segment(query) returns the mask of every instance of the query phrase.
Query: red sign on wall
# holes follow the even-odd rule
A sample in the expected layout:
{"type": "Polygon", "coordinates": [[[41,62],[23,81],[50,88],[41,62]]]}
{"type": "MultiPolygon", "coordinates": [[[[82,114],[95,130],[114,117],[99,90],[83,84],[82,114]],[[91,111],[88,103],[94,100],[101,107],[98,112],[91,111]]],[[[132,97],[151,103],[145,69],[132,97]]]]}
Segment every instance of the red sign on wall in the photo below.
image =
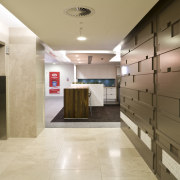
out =
{"type": "Polygon", "coordinates": [[[60,94],[60,73],[58,72],[49,72],[49,93],[52,94],[60,94]]]}

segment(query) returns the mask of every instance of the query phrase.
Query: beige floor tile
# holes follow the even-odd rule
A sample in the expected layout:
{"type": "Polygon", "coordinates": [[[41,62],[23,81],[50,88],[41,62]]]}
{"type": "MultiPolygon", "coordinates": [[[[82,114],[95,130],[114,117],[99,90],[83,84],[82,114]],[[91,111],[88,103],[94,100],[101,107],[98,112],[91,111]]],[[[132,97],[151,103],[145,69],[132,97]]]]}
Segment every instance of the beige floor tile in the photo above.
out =
{"type": "Polygon", "coordinates": [[[10,138],[7,140],[1,141],[0,150],[0,152],[19,152],[21,151],[31,143],[35,140],[34,139],[30,139],[26,138],[23,139],[19,138],[10,138]]]}
{"type": "Polygon", "coordinates": [[[96,170],[57,170],[55,171],[54,171],[50,179],[51,180],[101,180],[101,172],[96,170]]]}
{"type": "Polygon", "coordinates": [[[50,169],[54,169],[54,167],[55,159],[46,159],[45,157],[45,159],[37,157],[30,156],[24,155],[20,154],[22,155],[19,155],[12,161],[11,162],[7,168],[8,169],[14,171],[21,169],[28,169],[26,170],[33,168],[41,168],[50,169]]]}
{"type": "Polygon", "coordinates": [[[114,170],[114,169],[118,171],[123,170],[142,170],[147,172],[151,172],[151,171],[148,166],[141,157],[135,157],[131,158],[113,158],[109,159],[105,158],[106,159],[101,159],[101,165],[102,173],[108,173],[109,170],[114,170]]]}
{"type": "Polygon", "coordinates": [[[113,180],[154,180],[156,179],[142,158],[136,150],[133,145],[120,128],[114,128],[52,128],[52,129],[48,128],[43,131],[38,138],[32,139],[10,139],[6,141],[0,141],[0,180],[42,180],[60,180],[113,180]]]}
{"type": "Polygon", "coordinates": [[[59,155],[55,163],[55,168],[60,169],[100,169],[100,165],[99,160],[97,155],[97,151],[94,147],[90,147],[89,145],[89,148],[82,144],[80,146],[76,147],[70,147],[64,148],[63,146],[62,151],[59,155]]]}
{"type": "Polygon", "coordinates": [[[80,141],[73,140],[65,142],[62,145],[62,147],[58,157],[55,163],[55,168],[58,169],[100,169],[100,165],[98,157],[97,148],[95,141],[88,140],[86,141],[80,141]]]}
{"type": "Polygon", "coordinates": [[[49,180],[50,178],[50,170],[42,168],[35,167],[27,168],[26,166],[24,167],[13,169],[8,168],[0,175],[0,179],[3,180],[49,180]]]}
{"type": "Polygon", "coordinates": [[[117,158],[120,159],[127,159],[131,160],[129,159],[136,157],[140,157],[140,155],[135,148],[114,148],[110,146],[109,147],[103,148],[99,148],[98,151],[98,155],[100,159],[110,159],[110,160],[114,158],[117,159],[117,158]]]}
{"type": "Polygon", "coordinates": [[[103,177],[102,180],[157,180],[157,178],[155,177],[156,176],[151,173],[146,173],[143,175],[142,173],[140,177],[135,177],[131,176],[127,177],[103,177]]]}
{"type": "Polygon", "coordinates": [[[10,163],[11,165],[11,163],[16,157],[18,153],[10,152],[0,152],[0,174],[7,168],[10,163]]]}
{"type": "Polygon", "coordinates": [[[115,178],[111,180],[118,180],[118,177],[121,180],[125,179],[132,180],[130,179],[135,180],[133,179],[138,180],[154,180],[156,179],[154,175],[153,176],[152,172],[147,171],[143,170],[137,170],[139,169],[134,170],[130,169],[121,169],[115,168],[117,169],[113,168],[115,169],[106,169],[102,170],[102,174],[103,180],[105,180],[109,178],[115,178]]]}

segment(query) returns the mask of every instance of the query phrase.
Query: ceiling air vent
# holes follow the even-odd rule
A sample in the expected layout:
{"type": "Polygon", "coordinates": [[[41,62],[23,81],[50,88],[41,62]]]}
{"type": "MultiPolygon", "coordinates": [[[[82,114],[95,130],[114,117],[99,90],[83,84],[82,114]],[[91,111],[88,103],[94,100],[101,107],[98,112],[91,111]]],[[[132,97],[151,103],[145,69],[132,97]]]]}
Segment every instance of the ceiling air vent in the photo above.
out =
{"type": "Polygon", "coordinates": [[[89,7],[72,7],[74,8],[70,8],[66,10],[65,11],[66,14],[73,17],[84,17],[92,15],[95,13],[94,9],[93,9],[89,7]]]}

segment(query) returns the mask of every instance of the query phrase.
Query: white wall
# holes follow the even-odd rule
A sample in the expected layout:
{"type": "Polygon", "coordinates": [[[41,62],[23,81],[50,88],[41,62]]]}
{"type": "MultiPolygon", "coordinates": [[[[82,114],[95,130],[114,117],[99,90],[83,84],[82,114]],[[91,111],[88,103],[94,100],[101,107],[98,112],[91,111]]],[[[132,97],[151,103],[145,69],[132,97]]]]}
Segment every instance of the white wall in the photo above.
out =
{"type": "Polygon", "coordinates": [[[50,64],[46,64],[45,67],[45,95],[48,96],[63,96],[64,88],[67,88],[71,86],[72,82],[74,82],[74,65],[70,64],[71,65],[67,64],[62,64],[56,65],[50,64]],[[49,94],[49,72],[60,72],[60,94],[49,94]],[[69,81],[66,80],[69,79],[69,81]]]}
{"type": "Polygon", "coordinates": [[[9,40],[9,27],[1,22],[0,23],[0,41],[4,42],[4,43],[8,44],[9,40]]]}
{"type": "Polygon", "coordinates": [[[99,64],[101,65],[97,64],[99,65],[78,65],[77,68],[77,79],[115,79],[116,77],[117,71],[117,67],[115,65],[107,64],[99,64]]]}

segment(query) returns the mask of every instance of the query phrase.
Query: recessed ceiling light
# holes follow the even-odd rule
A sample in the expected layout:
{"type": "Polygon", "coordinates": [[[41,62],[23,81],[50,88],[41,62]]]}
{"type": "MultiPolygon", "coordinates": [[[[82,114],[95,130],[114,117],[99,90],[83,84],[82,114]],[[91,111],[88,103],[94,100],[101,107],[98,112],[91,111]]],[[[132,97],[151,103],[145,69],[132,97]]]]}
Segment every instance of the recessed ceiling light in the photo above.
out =
{"type": "Polygon", "coordinates": [[[78,39],[76,40],[83,41],[87,40],[87,38],[83,36],[80,36],[76,38],[78,39]]]}
{"type": "Polygon", "coordinates": [[[80,59],[81,58],[76,59],[79,61],[80,59]]]}
{"type": "Polygon", "coordinates": [[[53,64],[54,65],[56,65],[55,61],[53,64]]]}
{"type": "Polygon", "coordinates": [[[79,55],[74,55],[77,57],[79,57],[79,55]]]}

